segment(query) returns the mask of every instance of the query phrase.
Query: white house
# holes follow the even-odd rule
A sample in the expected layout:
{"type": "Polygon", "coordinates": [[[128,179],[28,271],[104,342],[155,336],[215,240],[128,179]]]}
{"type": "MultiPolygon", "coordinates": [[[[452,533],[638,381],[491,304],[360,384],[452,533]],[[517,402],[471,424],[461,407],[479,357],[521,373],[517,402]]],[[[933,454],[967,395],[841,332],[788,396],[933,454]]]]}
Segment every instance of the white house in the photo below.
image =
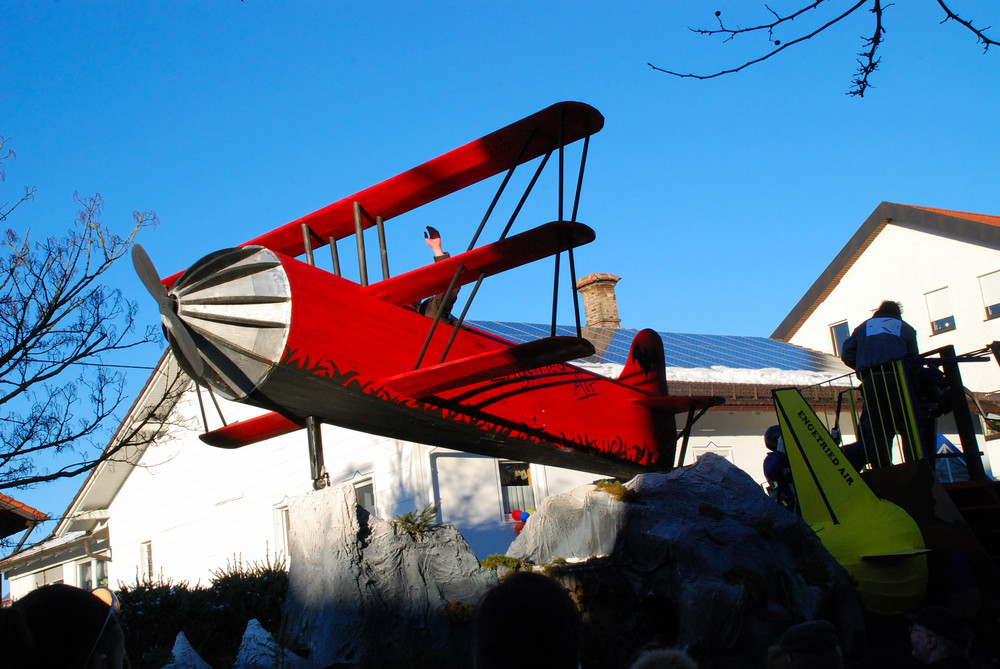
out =
{"type": "MultiPolygon", "coordinates": [[[[163,358],[115,438],[119,439],[158,402],[156,423],[146,425],[130,447],[92,471],[50,537],[1,561],[14,599],[42,584],[58,581],[84,586],[106,581],[113,587],[149,578],[204,583],[230,560],[259,561],[286,551],[287,498],[307,493],[312,487],[307,440],[301,431],[235,450],[218,449],[202,443],[197,435],[222,423],[211,402],[180,375],[170,355],[163,358]],[[188,386],[164,404],[164,392],[177,379],[188,386]]],[[[512,462],[370,435],[324,425],[322,431],[326,468],[333,484],[353,484],[364,507],[386,519],[439,502],[442,522],[456,524],[479,557],[504,552],[516,533],[510,511],[531,509],[544,497],[596,479],[600,475],[520,462],[512,462]]],[[[850,371],[831,356],[763,338],[662,333],[672,395],[722,395],[728,403],[710,411],[695,424],[683,460],[688,464],[707,451],[721,453],[762,483],[763,431],[776,421],[769,392],[773,386],[810,385],[850,371]]],[[[590,322],[584,334],[594,342],[599,354],[581,363],[614,375],[620,369],[636,331],[617,328],[613,291],[603,291],[603,305],[585,304],[590,322]]],[[[472,324],[517,342],[548,335],[549,327],[522,323],[477,322],[472,324]]],[[[221,414],[230,422],[255,415],[257,409],[220,400],[221,414]]]]}
{"type": "MultiPolygon", "coordinates": [[[[883,299],[898,300],[903,306],[903,318],[916,328],[921,353],[952,345],[958,355],[980,350],[1000,337],[1000,217],[881,202],[772,334],[771,338],[839,356],[840,344],[858,324],[869,318],[883,299]]],[[[961,364],[964,386],[978,393],[991,394],[1000,390],[1000,370],[995,361],[961,364]]],[[[1000,463],[1000,441],[987,440],[986,457],[1000,463]]]]}

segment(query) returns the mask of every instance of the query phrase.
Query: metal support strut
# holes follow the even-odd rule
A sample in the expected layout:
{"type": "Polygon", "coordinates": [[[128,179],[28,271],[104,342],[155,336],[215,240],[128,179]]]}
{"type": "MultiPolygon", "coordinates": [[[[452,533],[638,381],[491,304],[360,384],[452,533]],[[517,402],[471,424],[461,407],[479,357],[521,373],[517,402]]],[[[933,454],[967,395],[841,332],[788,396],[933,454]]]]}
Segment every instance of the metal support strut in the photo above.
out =
{"type": "Polygon", "coordinates": [[[321,432],[320,430],[321,424],[319,420],[313,416],[306,418],[306,430],[308,438],[308,443],[311,475],[314,489],[319,490],[329,486],[330,479],[325,467],[324,461],[321,432]]]}

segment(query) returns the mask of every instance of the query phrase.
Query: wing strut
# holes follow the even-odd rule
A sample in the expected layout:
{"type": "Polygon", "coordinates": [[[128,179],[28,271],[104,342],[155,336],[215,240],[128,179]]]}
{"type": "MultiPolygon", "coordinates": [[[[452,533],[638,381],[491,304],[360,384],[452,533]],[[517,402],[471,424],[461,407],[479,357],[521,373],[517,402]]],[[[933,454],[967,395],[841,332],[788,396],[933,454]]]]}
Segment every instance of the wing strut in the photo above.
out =
{"type": "MultiPolygon", "coordinates": [[[[523,162],[523,155],[535,134],[534,127],[506,174],[477,229],[467,250],[473,250],[501,195],[505,189],[516,167],[523,162]]],[[[444,316],[444,311],[455,289],[456,282],[466,266],[460,265],[457,269],[429,329],[413,370],[419,369],[438,324],[444,316]]],[[[560,108],[558,133],[556,142],[559,152],[558,187],[558,220],[563,221],[564,183],[564,148],[566,143],[564,135],[565,112],[560,108]]],[[[497,241],[505,239],[522,207],[551,156],[550,150],[544,156],[537,168],[497,241]]],[[[568,243],[567,250],[577,338],[582,337],[582,331],[578,296],[576,290],[576,275],[573,243],[568,243]]],[[[458,330],[463,323],[474,298],[486,274],[481,273],[449,338],[438,364],[445,362],[458,330]]],[[[589,146],[589,136],[585,134],[572,211],[572,223],[576,220],[589,146]]],[[[558,306],[558,288],[561,258],[561,248],[555,253],[551,332],[551,336],[555,338],[558,306]]]]}
{"type": "MultiPolygon", "coordinates": [[[[537,128],[532,127],[524,141],[514,160],[508,169],[469,244],[466,252],[472,252],[491,215],[517,167],[523,160],[525,152],[535,136],[537,128]]],[[[434,333],[453,294],[457,280],[465,269],[465,265],[459,265],[433,319],[413,369],[419,369],[434,333]]],[[[453,343],[457,331],[461,326],[485,274],[480,274],[475,287],[466,303],[460,318],[456,324],[442,354],[439,364],[444,362],[453,343]]],[[[551,149],[545,155],[502,234],[501,239],[505,236],[543,168],[551,154],[551,149]]]]}

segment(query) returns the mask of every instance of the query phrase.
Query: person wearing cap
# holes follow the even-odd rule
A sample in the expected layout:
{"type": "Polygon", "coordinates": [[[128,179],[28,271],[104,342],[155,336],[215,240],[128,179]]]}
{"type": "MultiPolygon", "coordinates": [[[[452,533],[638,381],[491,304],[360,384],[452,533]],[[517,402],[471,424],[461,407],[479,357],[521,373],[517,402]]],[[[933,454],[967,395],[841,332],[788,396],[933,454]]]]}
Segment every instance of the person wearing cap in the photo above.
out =
{"type": "Polygon", "coordinates": [[[972,633],[957,613],[943,606],[929,605],[906,617],[910,620],[909,631],[913,657],[926,666],[941,669],[963,668],[972,667],[969,657],[969,649],[972,637],[972,633]]]}
{"type": "Polygon", "coordinates": [[[835,628],[828,620],[814,620],[791,626],[783,633],[778,643],[768,649],[767,669],[841,669],[843,665],[842,653],[835,628]]]}

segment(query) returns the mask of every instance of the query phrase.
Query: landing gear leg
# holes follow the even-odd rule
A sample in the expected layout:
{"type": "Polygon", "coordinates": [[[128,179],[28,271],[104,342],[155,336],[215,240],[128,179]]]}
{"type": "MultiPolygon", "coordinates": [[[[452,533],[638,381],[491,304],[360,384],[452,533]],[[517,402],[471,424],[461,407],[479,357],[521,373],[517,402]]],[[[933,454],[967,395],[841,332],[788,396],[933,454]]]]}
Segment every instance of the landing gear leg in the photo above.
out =
{"type": "Polygon", "coordinates": [[[308,437],[308,442],[311,474],[313,481],[313,489],[320,490],[330,485],[330,479],[325,467],[324,461],[321,432],[320,430],[321,424],[315,417],[311,416],[306,419],[306,429],[308,437]]]}

